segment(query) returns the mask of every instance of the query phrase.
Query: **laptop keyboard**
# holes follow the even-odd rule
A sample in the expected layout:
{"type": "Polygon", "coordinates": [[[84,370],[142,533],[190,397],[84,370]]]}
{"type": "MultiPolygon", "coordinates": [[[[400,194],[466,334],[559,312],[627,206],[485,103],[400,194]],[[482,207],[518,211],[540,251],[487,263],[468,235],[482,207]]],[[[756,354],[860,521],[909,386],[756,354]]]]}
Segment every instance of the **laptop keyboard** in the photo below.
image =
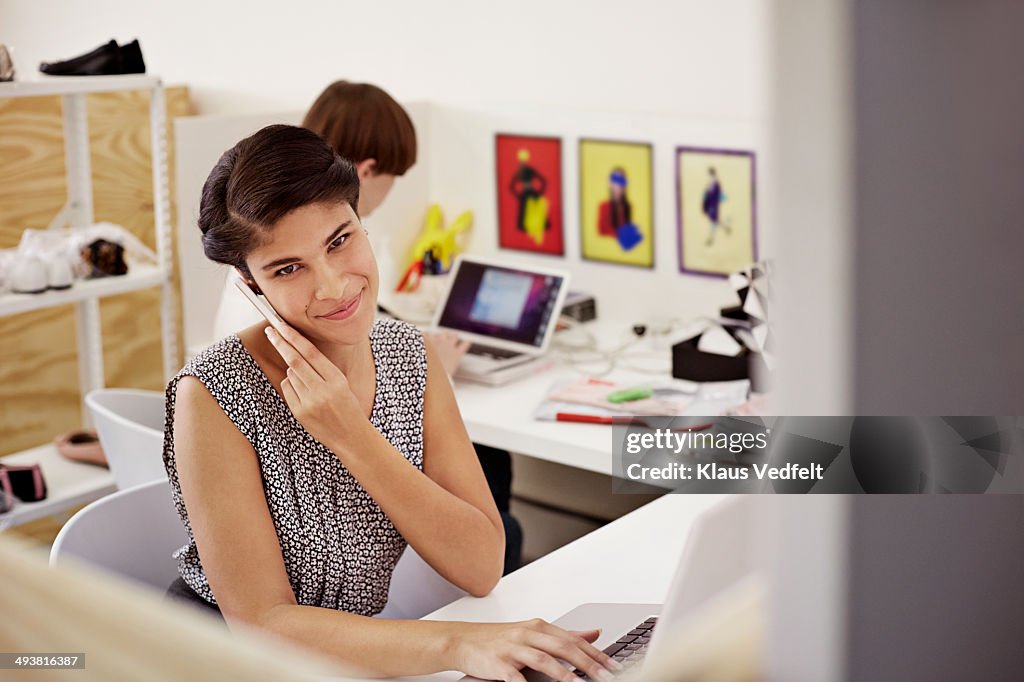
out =
{"type": "MultiPolygon", "coordinates": [[[[645,658],[650,639],[657,621],[657,617],[651,617],[642,622],[602,651],[627,668],[641,661],[645,658]]],[[[583,680],[592,680],[587,674],[578,669],[574,669],[573,673],[583,680]]]]}
{"type": "Polygon", "coordinates": [[[517,351],[510,350],[474,343],[469,348],[467,352],[471,354],[485,356],[497,359],[505,359],[519,356],[524,354],[517,351]]]}

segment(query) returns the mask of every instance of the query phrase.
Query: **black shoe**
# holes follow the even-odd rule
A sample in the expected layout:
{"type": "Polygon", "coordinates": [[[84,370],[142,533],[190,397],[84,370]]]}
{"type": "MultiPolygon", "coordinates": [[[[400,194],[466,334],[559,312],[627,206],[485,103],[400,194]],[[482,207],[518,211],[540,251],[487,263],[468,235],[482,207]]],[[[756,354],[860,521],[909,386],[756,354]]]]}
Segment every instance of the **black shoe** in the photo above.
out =
{"type": "Polygon", "coordinates": [[[77,76],[100,75],[116,75],[132,73],[146,73],[140,46],[136,40],[120,48],[114,39],[86,54],[68,60],[51,63],[41,63],[39,69],[43,73],[50,75],[77,76]]]}
{"type": "Polygon", "coordinates": [[[120,46],[123,74],[144,74],[146,69],[139,42],[137,39],[120,46]]]}

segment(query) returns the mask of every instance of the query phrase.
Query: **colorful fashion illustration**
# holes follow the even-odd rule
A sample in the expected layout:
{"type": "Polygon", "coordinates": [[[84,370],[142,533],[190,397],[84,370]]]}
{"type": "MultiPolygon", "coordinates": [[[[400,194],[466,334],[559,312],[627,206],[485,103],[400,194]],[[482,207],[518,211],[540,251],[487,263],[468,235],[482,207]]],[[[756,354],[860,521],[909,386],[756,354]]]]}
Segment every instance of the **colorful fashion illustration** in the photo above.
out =
{"type": "Polygon", "coordinates": [[[596,139],[580,139],[579,144],[579,180],[580,186],[579,217],[581,257],[588,260],[652,269],[654,262],[653,147],[646,143],[596,139]]]}
{"type": "Polygon", "coordinates": [[[681,272],[720,277],[727,277],[757,260],[755,193],[755,157],[752,151],[742,150],[684,147],[676,147],[676,185],[679,265],[681,272]]]}
{"type": "Polygon", "coordinates": [[[498,209],[499,247],[556,255],[564,255],[564,242],[562,211],[561,158],[561,141],[557,138],[538,137],[498,134],[496,138],[496,190],[498,209]]]}
{"type": "Polygon", "coordinates": [[[598,223],[597,228],[599,234],[617,239],[620,245],[624,251],[629,251],[642,241],[643,237],[634,223],[632,217],[632,207],[627,195],[627,187],[628,183],[625,172],[621,167],[615,167],[609,175],[609,198],[601,204],[598,211],[598,223]]]}
{"type": "Polygon", "coordinates": [[[517,228],[524,232],[539,246],[543,241],[544,234],[550,227],[548,216],[548,202],[544,195],[547,187],[547,182],[543,175],[529,164],[530,154],[526,148],[519,150],[517,154],[519,166],[508,188],[518,201],[518,211],[517,228]]]}
{"type": "Polygon", "coordinates": [[[720,220],[720,211],[721,205],[726,199],[714,167],[708,167],[709,181],[702,198],[702,211],[709,221],[709,233],[706,243],[707,247],[712,245],[717,230],[720,226],[725,232],[726,236],[730,234],[730,219],[720,220]]]}

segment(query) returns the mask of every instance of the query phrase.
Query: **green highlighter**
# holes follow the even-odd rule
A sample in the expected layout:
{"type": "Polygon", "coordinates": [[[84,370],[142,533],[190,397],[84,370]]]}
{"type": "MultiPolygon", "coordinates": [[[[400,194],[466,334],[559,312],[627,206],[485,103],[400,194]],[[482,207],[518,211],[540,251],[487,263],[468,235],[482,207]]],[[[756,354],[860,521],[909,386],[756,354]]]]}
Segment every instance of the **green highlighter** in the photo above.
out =
{"type": "Polygon", "coordinates": [[[605,399],[611,403],[619,403],[630,402],[642,399],[653,397],[653,389],[646,387],[637,387],[617,391],[610,393],[605,399]]]}

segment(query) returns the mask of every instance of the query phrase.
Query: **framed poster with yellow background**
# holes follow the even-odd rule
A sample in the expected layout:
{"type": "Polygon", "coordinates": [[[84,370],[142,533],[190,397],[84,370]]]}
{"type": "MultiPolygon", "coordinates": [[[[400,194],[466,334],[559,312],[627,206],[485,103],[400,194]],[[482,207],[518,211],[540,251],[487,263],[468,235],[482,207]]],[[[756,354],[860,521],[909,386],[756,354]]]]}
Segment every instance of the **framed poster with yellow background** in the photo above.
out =
{"type": "Polygon", "coordinates": [[[680,270],[685,273],[725,277],[746,267],[757,260],[755,194],[755,158],[753,152],[747,151],[678,147],[676,157],[678,236],[680,270]]]}
{"type": "Polygon", "coordinates": [[[650,268],[654,266],[653,191],[652,148],[650,144],[588,139],[581,139],[579,146],[581,251],[584,259],[650,268]]]}

